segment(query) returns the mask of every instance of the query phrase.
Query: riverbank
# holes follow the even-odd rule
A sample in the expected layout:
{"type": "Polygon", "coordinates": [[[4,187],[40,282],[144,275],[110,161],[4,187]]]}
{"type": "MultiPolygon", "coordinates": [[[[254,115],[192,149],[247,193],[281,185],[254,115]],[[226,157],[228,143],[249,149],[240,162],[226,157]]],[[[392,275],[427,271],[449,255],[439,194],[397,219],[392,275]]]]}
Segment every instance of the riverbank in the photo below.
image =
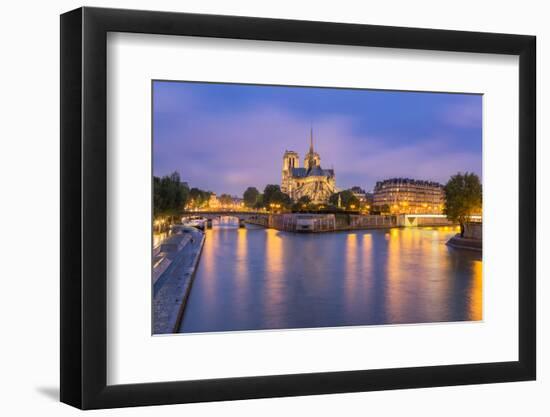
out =
{"type": "Polygon", "coordinates": [[[482,241],[477,239],[465,238],[462,237],[458,234],[454,236],[447,241],[447,245],[459,249],[465,249],[477,251],[482,252],[482,241]]]}
{"type": "MultiPolygon", "coordinates": [[[[166,250],[175,249],[165,257],[172,257],[170,264],[154,279],[153,286],[153,334],[168,334],[178,332],[194,279],[196,270],[204,245],[205,235],[197,230],[196,232],[173,235],[166,242],[166,250]]],[[[152,276],[155,277],[155,271],[152,276]]]]}
{"type": "Polygon", "coordinates": [[[397,224],[396,216],[364,215],[342,214],[324,214],[286,213],[284,214],[271,214],[248,219],[247,223],[253,224],[282,231],[304,233],[316,233],[357,230],[370,229],[379,229],[395,227],[397,224]]]}
{"type": "Polygon", "coordinates": [[[446,245],[448,245],[455,248],[473,250],[481,252],[482,250],[482,232],[483,230],[482,223],[478,222],[469,222],[464,225],[464,234],[462,237],[458,234],[450,238],[446,245]]]}
{"type": "Polygon", "coordinates": [[[247,223],[286,232],[309,233],[314,233],[384,229],[399,227],[447,227],[455,225],[445,217],[441,215],[370,215],[339,213],[335,214],[285,213],[283,214],[271,214],[254,216],[246,220],[247,223]]]}

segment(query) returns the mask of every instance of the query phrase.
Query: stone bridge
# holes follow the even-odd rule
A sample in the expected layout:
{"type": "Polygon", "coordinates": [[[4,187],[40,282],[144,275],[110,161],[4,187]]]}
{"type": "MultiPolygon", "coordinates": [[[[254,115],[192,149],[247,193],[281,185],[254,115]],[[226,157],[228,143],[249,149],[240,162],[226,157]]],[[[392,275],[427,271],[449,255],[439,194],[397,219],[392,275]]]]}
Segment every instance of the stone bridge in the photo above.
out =
{"type": "Polygon", "coordinates": [[[262,212],[238,211],[225,211],[221,211],[195,212],[189,212],[183,213],[183,216],[199,216],[207,219],[207,227],[212,227],[212,221],[224,217],[230,217],[237,218],[239,223],[239,227],[244,227],[245,223],[251,223],[267,227],[268,224],[269,214],[262,212]]]}
{"type": "Polygon", "coordinates": [[[217,219],[221,217],[229,216],[238,218],[240,222],[261,217],[267,218],[268,214],[264,212],[237,211],[226,211],[222,210],[220,211],[212,211],[190,212],[184,212],[182,216],[198,216],[206,218],[209,220],[217,219]]]}

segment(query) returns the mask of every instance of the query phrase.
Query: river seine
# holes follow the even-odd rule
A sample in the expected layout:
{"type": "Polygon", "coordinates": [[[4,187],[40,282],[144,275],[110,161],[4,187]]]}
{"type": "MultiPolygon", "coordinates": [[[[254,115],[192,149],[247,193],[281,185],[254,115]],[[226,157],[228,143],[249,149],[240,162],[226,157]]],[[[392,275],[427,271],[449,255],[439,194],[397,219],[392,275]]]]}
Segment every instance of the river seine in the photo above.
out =
{"type": "Polygon", "coordinates": [[[419,323],[482,320],[482,266],[481,253],[450,248],[444,243],[457,232],[457,228],[402,228],[318,234],[297,234],[282,232],[273,229],[216,227],[206,231],[206,239],[180,330],[185,333],[224,331],[419,323]]]}

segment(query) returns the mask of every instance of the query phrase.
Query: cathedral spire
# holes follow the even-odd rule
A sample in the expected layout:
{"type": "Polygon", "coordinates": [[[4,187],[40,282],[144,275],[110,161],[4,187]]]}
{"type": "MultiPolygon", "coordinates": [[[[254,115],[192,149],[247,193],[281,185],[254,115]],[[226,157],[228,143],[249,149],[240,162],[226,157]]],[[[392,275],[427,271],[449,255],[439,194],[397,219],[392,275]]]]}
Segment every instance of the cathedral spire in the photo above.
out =
{"type": "Polygon", "coordinates": [[[314,152],[313,143],[313,131],[311,126],[310,133],[310,147],[309,152],[312,153],[314,152]]]}

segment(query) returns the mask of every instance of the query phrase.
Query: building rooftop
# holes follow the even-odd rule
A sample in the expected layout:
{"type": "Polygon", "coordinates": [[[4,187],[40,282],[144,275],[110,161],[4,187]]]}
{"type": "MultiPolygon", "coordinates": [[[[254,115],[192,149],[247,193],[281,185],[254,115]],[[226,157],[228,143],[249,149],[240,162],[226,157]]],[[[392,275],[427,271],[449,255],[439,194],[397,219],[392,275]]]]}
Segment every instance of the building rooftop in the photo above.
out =
{"type": "Polygon", "coordinates": [[[303,167],[299,168],[292,168],[291,171],[292,176],[302,178],[310,176],[325,176],[334,177],[334,169],[323,169],[317,166],[310,169],[307,169],[303,167]]]}
{"type": "Polygon", "coordinates": [[[415,185],[435,187],[441,188],[444,186],[438,182],[423,180],[419,180],[408,178],[391,178],[382,181],[378,181],[375,186],[375,190],[385,185],[415,185]]]}

